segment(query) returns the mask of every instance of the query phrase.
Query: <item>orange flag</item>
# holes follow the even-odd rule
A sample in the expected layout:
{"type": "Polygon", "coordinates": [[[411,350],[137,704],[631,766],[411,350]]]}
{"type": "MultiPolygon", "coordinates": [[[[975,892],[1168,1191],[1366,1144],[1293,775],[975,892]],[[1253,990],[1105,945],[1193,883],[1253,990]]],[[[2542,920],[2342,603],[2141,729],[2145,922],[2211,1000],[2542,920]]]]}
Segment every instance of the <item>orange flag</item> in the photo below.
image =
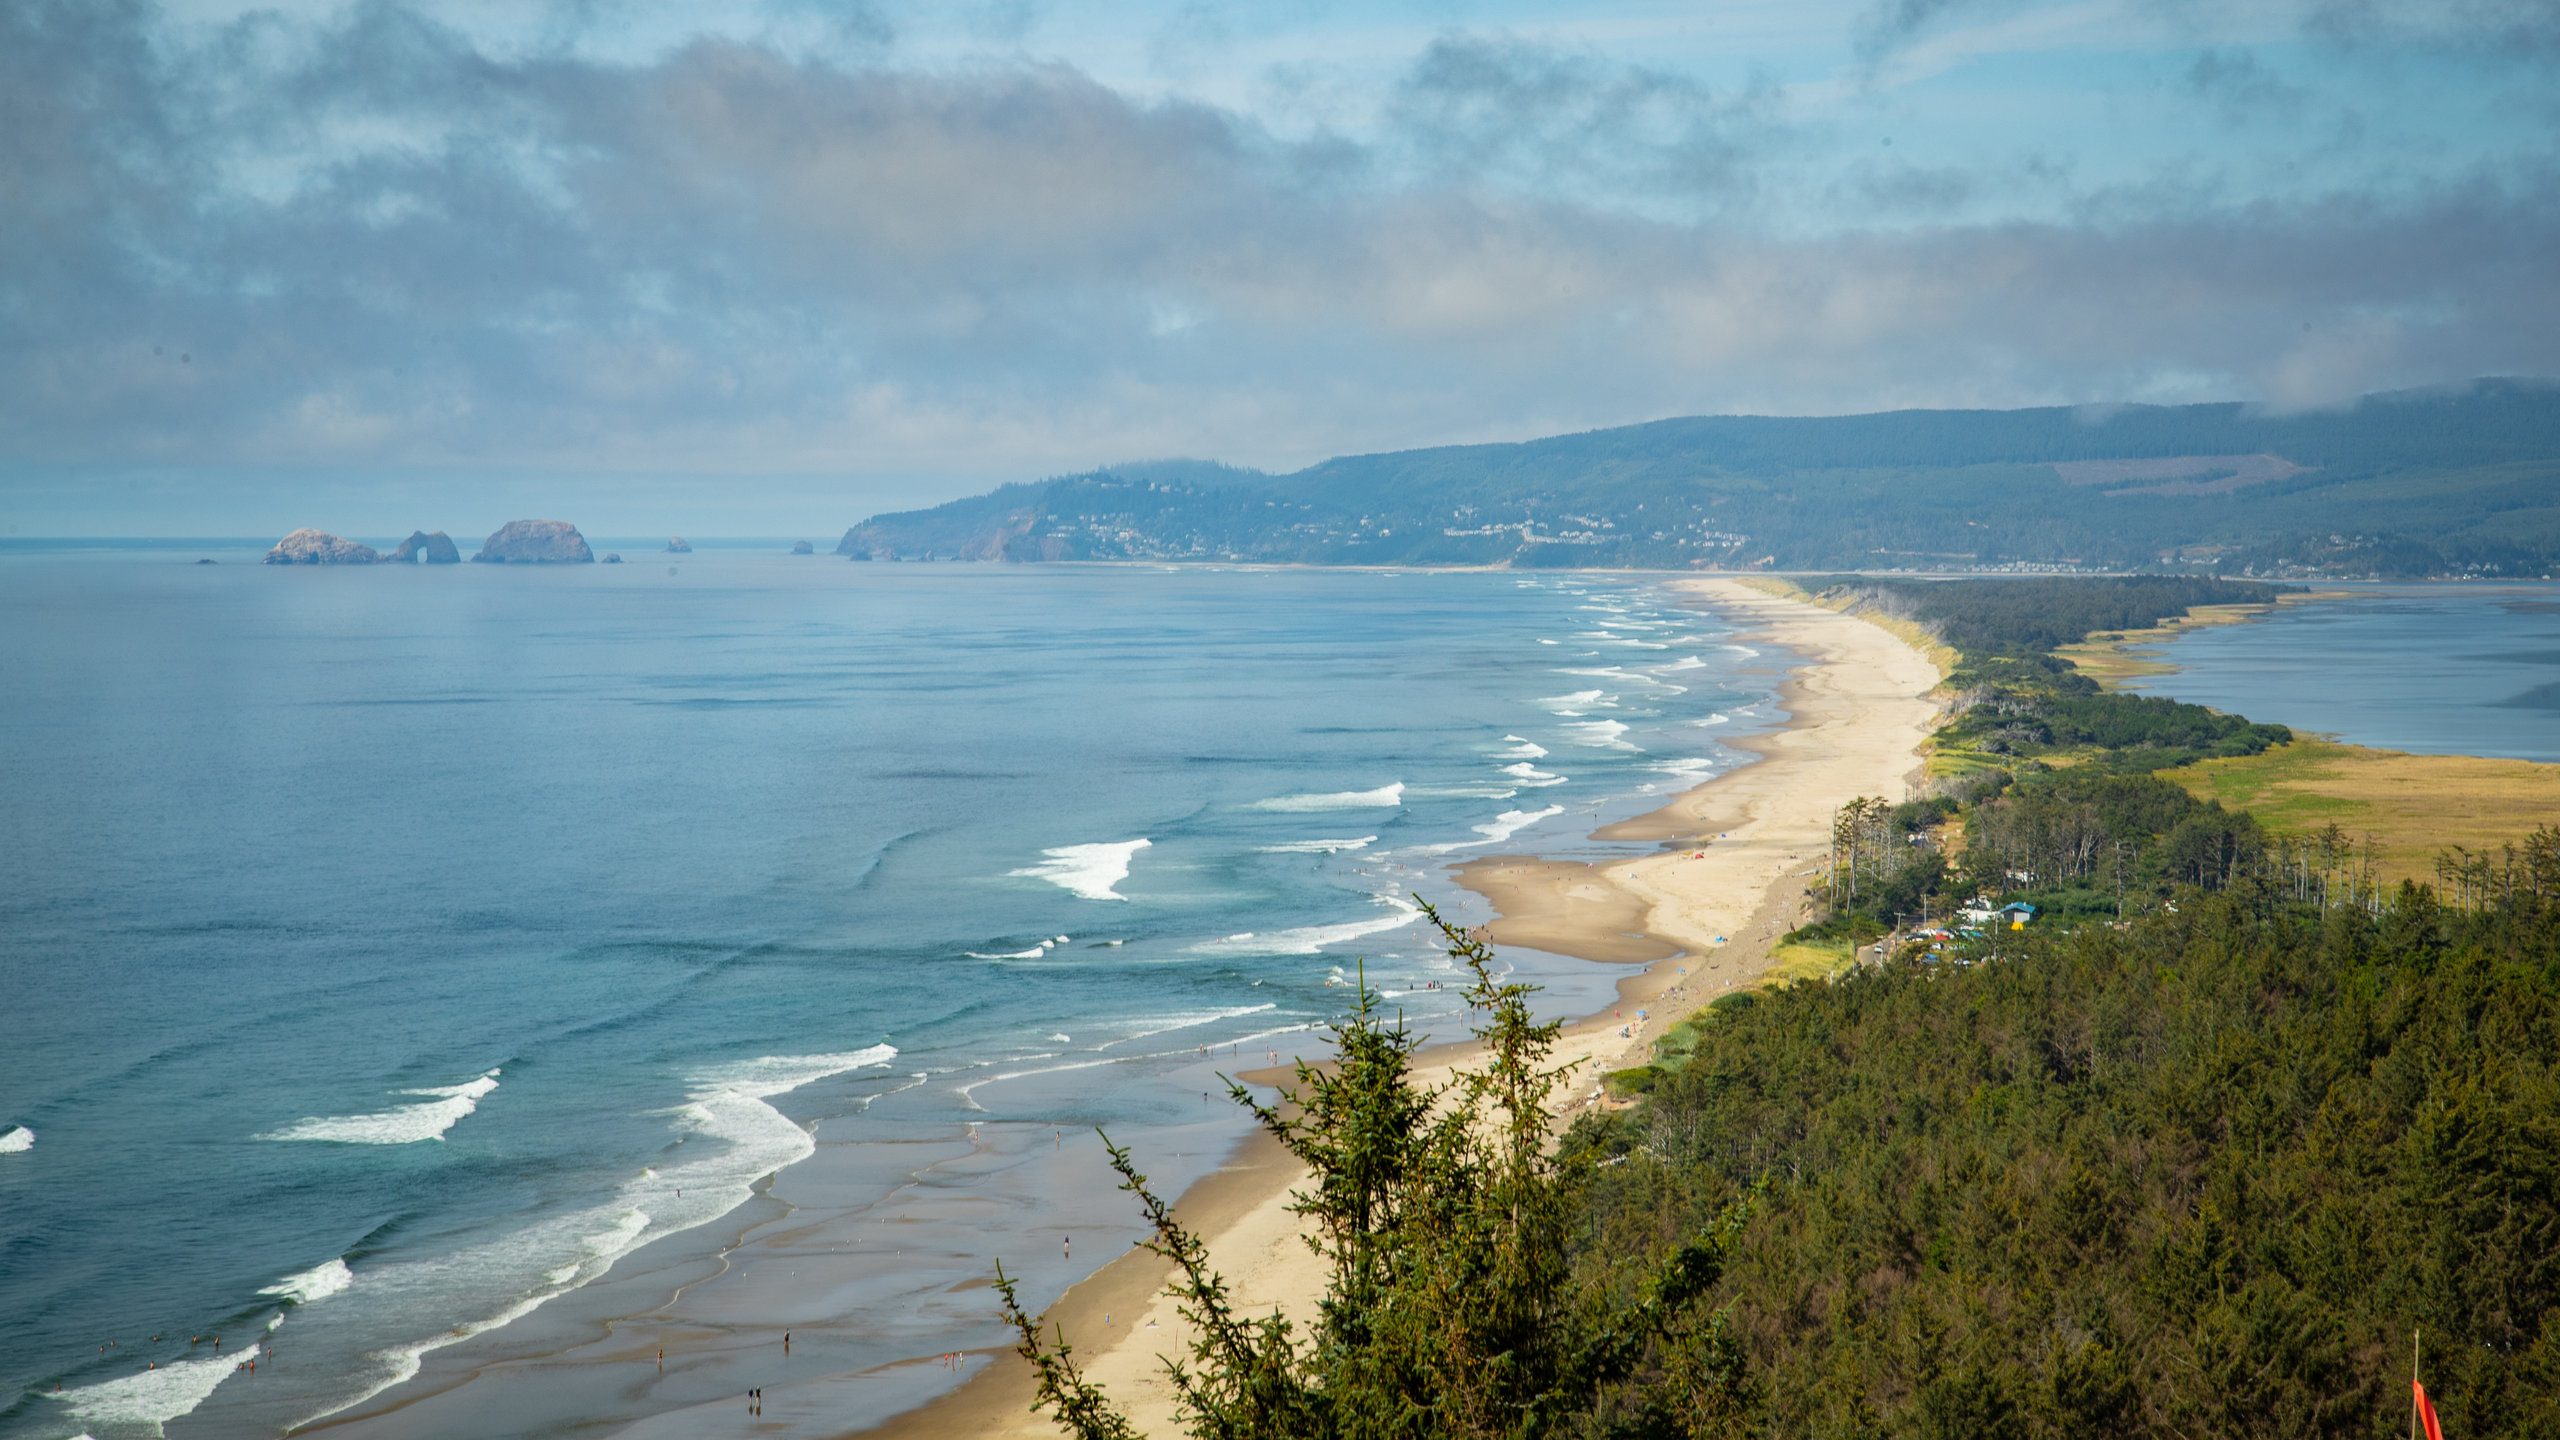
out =
{"type": "Polygon", "coordinates": [[[2429,1400],[2422,1384],[2413,1379],[2414,1405],[2417,1416],[2421,1423],[2427,1440],[2444,1440],[2437,1415],[2429,1400]]]}

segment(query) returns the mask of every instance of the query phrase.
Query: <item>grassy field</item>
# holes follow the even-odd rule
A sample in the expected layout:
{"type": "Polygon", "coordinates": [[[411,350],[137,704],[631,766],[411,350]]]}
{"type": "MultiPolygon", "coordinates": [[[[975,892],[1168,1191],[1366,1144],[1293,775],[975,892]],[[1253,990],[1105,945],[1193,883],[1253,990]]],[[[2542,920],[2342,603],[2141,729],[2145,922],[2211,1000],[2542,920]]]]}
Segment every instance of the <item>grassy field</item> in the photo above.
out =
{"type": "Polygon", "coordinates": [[[1853,962],[1851,947],[1846,942],[1781,944],[1772,951],[1767,965],[1756,978],[1755,985],[1763,987],[1782,986],[1802,979],[1827,979],[1850,968],[1853,962]]]}
{"type": "Polygon", "coordinates": [[[2436,854],[2455,844],[2478,850],[2506,844],[2560,815],[2560,765],[2478,757],[2418,755],[2305,739],[2250,757],[2210,761],[2159,773],[2201,799],[2220,800],[2226,808],[2244,809],[2277,830],[2314,831],[2334,822],[2359,844],[2373,835],[2381,879],[2433,878],[2436,854]]]}

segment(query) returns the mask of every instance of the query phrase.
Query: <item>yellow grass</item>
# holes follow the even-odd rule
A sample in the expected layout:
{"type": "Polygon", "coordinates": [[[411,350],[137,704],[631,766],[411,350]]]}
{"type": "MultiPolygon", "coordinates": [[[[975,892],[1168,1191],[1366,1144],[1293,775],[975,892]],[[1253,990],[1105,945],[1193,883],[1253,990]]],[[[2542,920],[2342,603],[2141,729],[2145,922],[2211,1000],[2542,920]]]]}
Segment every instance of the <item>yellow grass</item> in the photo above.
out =
{"type": "Polygon", "coordinates": [[[1767,965],[1755,979],[1763,987],[1777,987],[1805,979],[1829,979],[1836,973],[1848,969],[1852,963],[1851,947],[1845,942],[1781,944],[1772,951],[1767,965]]]}
{"type": "Polygon", "coordinates": [[[2218,799],[2228,808],[2246,810],[2274,829],[2307,833],[2335,823],[2358,845],[2373,835],[2380,879],[2432,878],[2436,856],[2453,845],[2486,850],[2509,843],[2560,816],[2560,765],[2478,757],[2418,755],[2304,739],[2245,758],[2210,761],[2158,773],[2202,799],[2218,799]]]}

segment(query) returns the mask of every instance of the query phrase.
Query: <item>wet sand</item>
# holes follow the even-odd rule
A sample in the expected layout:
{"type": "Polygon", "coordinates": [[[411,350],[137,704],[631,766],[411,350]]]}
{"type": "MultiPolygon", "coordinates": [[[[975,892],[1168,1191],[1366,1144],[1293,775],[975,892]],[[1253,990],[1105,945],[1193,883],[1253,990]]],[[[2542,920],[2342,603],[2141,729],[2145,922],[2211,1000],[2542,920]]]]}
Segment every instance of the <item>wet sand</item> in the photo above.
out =
{"type": "MultiPolygon", "coordinates": [[[[1598,865],[1491,856],[1462,866],[1459,879],[1495,905],[1494,941],[1633,966],[1611,1011],[1566,1026],[1555,1058],[1579,1064],[1566,1111],[1606,1102],[1599,1077],[1650,1058],[1652,1041],[1682,1015],[1760,973],[1771,941],[1801,915],[1806,873],[1826,852],[1832,813],[1855,796],[1904,797],[1939,709],[1927,696],[1942,676],[1926,657],[1869,623],[1722,579],[1673,582],[1764,639],[1807,657],[1779,691],[1790,720],[1782,729],[1737,743],[1761,759],[1704,783],[1655,811],[1603,829],[1594,838],[1659,842],[1660,853],[1598,865]]],[[[1306,1173],[1273,1141],[1257,1136],[1230,1163],[1185,1193],[1175,1212],[1208,1240],[1212,1262],[1248,1314],[1275,1306],[1304,1323],[1326,1280],[1286,1207],[1306,1173]]],[[[1168,1268],[1151,1254],[1126,1255],[1071,1289],[1048,1311],[1090,1376],[1120,1401],[1141,1435],[1179,1435],[1160,1355],[1185,1355],[1190,1335],[1161,1289],[1168,1268]]],[[[1004,1352],[959,1389],[869,1432],[868,1436],[1052,1437],[1060,1433],[1048,1416],[1031,1411],[1029,1366],[1004,1352]]],[[[1472,1059],[1473,1046],[1447,1045],[1426,1051],[1418,1068],[1427,1082],[1472,1059]]]]}

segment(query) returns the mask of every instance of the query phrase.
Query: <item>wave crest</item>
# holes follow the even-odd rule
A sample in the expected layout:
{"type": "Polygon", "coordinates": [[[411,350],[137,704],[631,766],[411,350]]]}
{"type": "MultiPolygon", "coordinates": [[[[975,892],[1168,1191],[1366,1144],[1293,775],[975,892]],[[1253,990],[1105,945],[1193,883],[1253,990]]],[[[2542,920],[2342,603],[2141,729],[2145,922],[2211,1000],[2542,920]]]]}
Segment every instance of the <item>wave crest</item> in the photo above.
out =
{"type": "Polygon", "coordinates": [[[369,1114],[335,1117],[309,1117],[296,1124],[257,1138],[271,1140],[374,1144],[403,1144],[442,1139],[447,1130],[474,1111],[481,1098],[497,1089],[500,1070],[493,1068],[475,1079],[453,1086],[406,1090],[395,1093],[432,1097],[425,1102],[369,1114]]]}
{"type": "Polygon", "coordinates": [[[1280,796],[1256,802],[1253,808],[1294,813],[1344,809],[1400,807],[1405,787],[1404,782],[1396,782],[1368,791],[1280,796]]]}
{"type": "Polygon", "coordinates": [[[1141,838],[1130,841],[1074,845],[1044,849],[1042,863],[1009,872],[1013,876],[1045,879],[1083,898],[1095,900],[1126,900],[1113,887],[1128,876],[1134,853],[1151,845],[1150,839],[1141,838]]]}

